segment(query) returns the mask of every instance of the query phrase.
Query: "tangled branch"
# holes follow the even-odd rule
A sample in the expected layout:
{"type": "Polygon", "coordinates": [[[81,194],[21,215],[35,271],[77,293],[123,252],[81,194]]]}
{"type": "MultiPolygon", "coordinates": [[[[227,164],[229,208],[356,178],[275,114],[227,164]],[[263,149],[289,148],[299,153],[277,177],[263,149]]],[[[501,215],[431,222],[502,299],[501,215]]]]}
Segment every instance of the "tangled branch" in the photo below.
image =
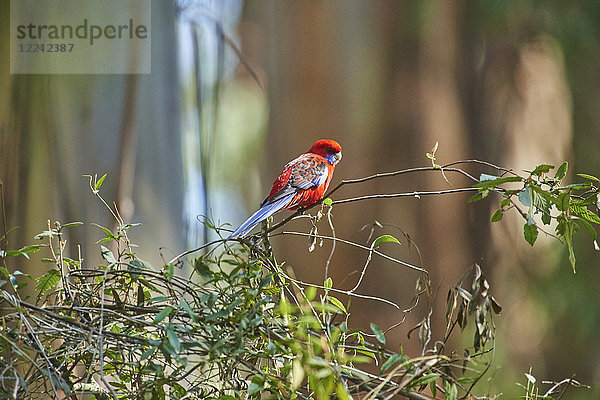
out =
{"type": "MultiPolygon", "coordinates": [[[[118,225],[114,232],[98,225],[106,237],[99,241],[103,264],[91,268],[83,265],[82,257],[69,258],[62,231],[75,228],[82,223],[56,224],[36,237],[46,244],[0,251],[0,303],[4,330],[0,331],[0,397],[30,399],[49,395],[57,399],[66,399],[82,393],[92,394],[98,399],[170,398],[175,399],[215,398],[220,400],[271,398],[331,399],[336,398],[389,399],[395,396],[419,400],[435,398],[439,391],[447,398],[477,398],[472,391],[491,364],[495,329],[493,317],[501,308],[491,294],[489,284],[476,265],[448,292],[444,340],[431,343],[431,283],[426,269],[391,256],[377,249],[381,243],[399,241],[390,235],[378,236],[367,246],[336,236],[318,235],[318,218],[311,219],[314,229],[309,233],[285,231],[281,234],[307,236],[315,240],[332,241],[332,256],[336,244],[358,248],[366,254],[356,283],[348,291],[335,288],[326,271],[324,284],[307,283],[282,270],[269,245],[268,234],[309,209],[305,208],[249,239],[218,240],[182,253],[158,268],[138,258],[126,233],[133,225],[123,223],[117,209],[111,209],[118,225]],[[418,272],[412,304],[405,308],[389,300],[359,292],[373,255],[418,272]],[[424,295],[430,308],[416,328],[423,350],[417,358],[386,349],[386,333],[403,323],[424,295]],[[385,330],[372,323],[369,328],[348,326],[349,302],[343,303],[342,297],[365,299],[394,307],[402,315],[385,330]],[[36,280],[36,302],[21,297],[22,288],[34,279],[18,271],[10,271],[7,262],[12,257],[28,256],[44,248],[50,253],[51,270],[36,280]],[[459,353],[445,349],[451,334],[464,329],[471,320],[476,326],[472,349],[459,353]],[[379,365],[379,373],[367,372],[366,363],[379,365]],[[176,273],[181,266],[191,271],[187,278],[176,273]],[[209,250],[194,258],[199,249],[209,250]]],[[[539,223],[532,218],[538,212],[544,225],[552,218],[558,222],[557,235],[568,244],[578,223],[595,237],[587,225],[600,222],[600,218],[588,208],[598,195],[598,188],[590,183],[559,186],[567,167],[562,165],[554,177],[546,175],[553,166],[541,165],[524,177],[483,161],[467,160],[445,165],[403,170],[340,182],[327,196],[346,185],[410,173],[435,171],[459,173],[474,182],[474,186],[435,191],[369,195],[327,202],[328,206],[385,197],[404,197],[474,192],[469,201],[478,201],[495,191],[502,200],[491,221],[499,220],[512,207],[526,220],[525,238],[534,242],[539,223]],[[476,164],[495,169],[499,176],[482,174],[478,180],[455,165],[476,164]],[[522,184],[517,190],[504,188],[505,183],[522,184]]],[[[98,193],[104,179],[90,178],[90,189],[108,207],[98,193]]],[[[548,393],[566,384],[575,385],[575,380],[558,382],[548,393]]],[[[217,233],[222,229],[210,225],[217,233]]]]}

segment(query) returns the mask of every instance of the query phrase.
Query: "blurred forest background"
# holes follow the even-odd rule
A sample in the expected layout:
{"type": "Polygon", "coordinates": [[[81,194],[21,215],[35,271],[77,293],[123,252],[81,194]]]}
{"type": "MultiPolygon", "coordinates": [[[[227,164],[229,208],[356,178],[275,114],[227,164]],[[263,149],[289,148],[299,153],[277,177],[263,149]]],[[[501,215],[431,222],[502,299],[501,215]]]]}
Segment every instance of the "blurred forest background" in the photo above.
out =
{"type": "MultiPolygon", "coordinates": [[[[430,164],[425,155],[439,141],[438,164],[476,158],[519,171],[543,163],[570,163],[569,181],[577,179],[575,173],[598,175],[600,140],[600,7],[599,1],[393,0],[293,0],[157,1],[152,2],[152,74],[144,75],[10,75],[8,39],[0,40],[0,165],[6,220],[0,231],[20,226],[7,237],[11,249],[33,242],[33,236],[47,228],[46,221],[86,221],[86,225],[73,229],[69,238],[73,258],[80,243],[83,257],[91,263],[100,257],[91,250],[103,233],[88,222],[112,226],[111,216],[91,194],[84,174],[109,174],[101,190],[106,201],[116,202],[126,221],[144,223],[130,232],[141,257],[158,266],[175,254],[209,240],[198,215],[236,226],[259,205],[284,164],[308,149],[317,138],[333,138],[341,143],[344,156],[331,182],[430,164]]],[[[577,275],[571,271],[564,246],[552,238],[541,236],[533,249],[522,239],[522,222],[516,214],[493,225],[488,221],[498,198],[467,205],[468,193],[439,196],[364,201],[334,206],[333,220],[338,237],[365,243],[376,220],[376,234],[409,235],[421,252],[422,264],[415,249],[405,245],[388,249],[395,257],[426,267],[431,274],[436,296],[433,328],[434,340],[443,337],[446,293],[470,265],[480,263],[503,310],[497,324],[495,361],[481,389],[516,399],[530,367],[538,379],[557,380],[573,376],[593,389],[568,390],[567,399],[598,399],[600,395],[600,258],[588,237],[576,237],[577,275]]],[[[382,296],[408,308],[418,274],[381,259],[372,260],[361,293],[382,296]]],[[[306,238],[278,234],[271,240],[278,259],[289,265],[302,280],[321,284],[331,242],[309,254],[306,238]]],[[[441,174],[431,172],[384,179],[344,187],[333,195],[334,200],[367,194],[449,189],[441,174]]],[[[353,248],[337,246],[329,270],[335,286],[346,289],[353,286],[366,254],[353,248]]],[[[365,326],[371,321],[386,329],[403,316],[391,307],[353,300],[350,325],[365,326]]],[[[416,334],[407,339],[407,332],[421,320],[426,309],[422,306],[388,336],[388,345],[416,356],[420,349],[416,334]]],[[[9,37],[9,0],[1,0],[1,38],[9,37]]],[[[308,231],[310,225],[302,218],[284,229],[308,231]]],[[[453,188],[470,184],[459,176],[448,175],[453,188]]],[[[470,170],[475,175],[497,171],[482,168],[470,170]]],[[[319,232],[330,233],[323,221],[319,232]]],[[[28,270],[36,277],[44,271],[28,270]]]]}

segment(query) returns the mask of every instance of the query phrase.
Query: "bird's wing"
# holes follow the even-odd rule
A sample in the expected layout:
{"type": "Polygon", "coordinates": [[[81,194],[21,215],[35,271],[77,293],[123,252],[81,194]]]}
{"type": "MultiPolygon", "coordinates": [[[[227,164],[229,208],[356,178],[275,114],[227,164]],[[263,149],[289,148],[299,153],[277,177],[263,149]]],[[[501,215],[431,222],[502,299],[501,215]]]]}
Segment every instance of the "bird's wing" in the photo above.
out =
{"type": "Polygon", "coordinates": [[[324,158],[314,154],[306,153],[287,164],[282,172],[277,178],[273,184],[271,192],[260,208],[229,236],[229,238],[244,237],[257,225],[279,211],[291,207],[298,207],[304,198],[307,191],[324,185],[328,179],[328,172],[327,163],[324,158]]]}
{"type": "Polygon", "coordinates": [[[276,202],[281,199],[297,193],[301,191],[321,186],[327,181],[328,175],[327,161],[324,158],[314,154],[308,153],[302,155],[296,159],[287,164],[283,171],[274,183],[271,191],[264,204],[276,202]]]}

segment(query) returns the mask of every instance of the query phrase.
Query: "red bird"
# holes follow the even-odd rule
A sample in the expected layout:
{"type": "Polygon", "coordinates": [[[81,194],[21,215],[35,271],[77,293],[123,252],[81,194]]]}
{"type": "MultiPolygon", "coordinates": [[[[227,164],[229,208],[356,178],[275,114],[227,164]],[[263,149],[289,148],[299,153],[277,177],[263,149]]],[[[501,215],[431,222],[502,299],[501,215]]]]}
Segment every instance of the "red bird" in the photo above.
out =
{"type": "Polygon", "coordinates": [[[287,164],[274,182],[271,191],[258,210],[230,235],[229,238],[244,237],[259,223],[281,210],[295,210],[301,207],[310,206],[322,198],[329,185],[336,165],[342,158],[341,146],[336,141],[323,139],[317,141],[308,151],[287,164]]]}

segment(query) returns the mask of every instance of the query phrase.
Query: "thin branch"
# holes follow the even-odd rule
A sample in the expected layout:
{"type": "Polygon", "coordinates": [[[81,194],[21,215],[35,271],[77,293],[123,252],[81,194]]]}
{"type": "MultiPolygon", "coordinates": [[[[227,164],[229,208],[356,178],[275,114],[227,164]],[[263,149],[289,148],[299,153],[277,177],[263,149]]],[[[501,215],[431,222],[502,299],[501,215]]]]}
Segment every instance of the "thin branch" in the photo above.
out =
{"type": "MultiPolygon", "coordinates": [[[[428,271],[422,268],[387,255],[369,247],[353,242],[346,240],[329,236],[321,235],[312,235],[319,238],[336,241],[365,250],[370,251],[372,250],[374,254],[376,254],[386,259],[394,262],[409,268],[423,273],[429,275],[428,271]]],[[[309,233],[290,231],[284,231],[280,234],[287,234],[303,236],[309,236],[309,233]]]]}
{"type": "MultiPolygon", "coordinates": [[[[346,185],[361,183],[376,179],[395,176],[417,172],[434,171],[454,172],[462,175],[476,183],[480,181],[462,169],[451,167],[453,165],[472,163],[484,165],[497,169],[504,172],[508,172],[512,173],[512,171],[484,161],[474,160],[461,160],[445,165],[440,168],[432,166],[428,167],[417,167],[383,173],[379,173],[361,178],[347,180],[343,180],[323,196],[323,198],[328,198],[342,187],[346,185]]],[[[320,204],[323,201],[321,200],[310,206],[299,209],[291,215],[281,221],[273,226],[268,228],[266,233],[269,233],[284,225],[297,216],[320,204]]],[[[362,196],[360,200],[383,197],[387,195],[373,195],[374,197],[362,196]]],[[[422,192],[424,194],[439,194],[452,193],[452,191],[439,191],[439,193],[431,192],[432,193],[422,192]]],[[[470,188],[454,189],[454,191],[459,191],[476,190],[470,188]]],[[[333,201],[339,204],[343,202],[358,201],[356,200],[347,199],[343,201],[333,201]]],[[[415,194],[402,194],[402,196],[410,196],[415,194]]],[[[399,197],[401,196],[389,195],[387,197],[399,197]]]]}
{"type": "Polygon", "coordinates": [[[390,305],[399,310],[402,308],[397,304],[387,299],[375,296],[366,295],[355,293],[350,292],[350,291],[333,288],[327,288],[322,285],[305,282],[290,276],[284,272],[280,272],[285,276],[285,278],[299,285],[307,286],[311,286],[316,288],[350,296],[351,297],[361,298],[363,299],[377,301],[390,305]]]}
{"type": "Polygon", "coordinates": [[[328,258],[325,265],[325,280],[327,279],[329,275],[328,274],[329,266],[333,257],[336,247],[336,239],[335,241],[336,235],[335,228],[332,219],[332,208],[333,207],[329,206],[327,211],[327,215],[328,223],[332,232],[332,236],[334,239],[332,242],[332,247],[328,258]]]}
{"type": "Polygon", "coordinates": [[[372,199],[392,198],[405,197],[414,197],[419,198],[420,196],[435,195],[449,194],[453,193],[468,192],[478,191],[478,188],[456,188],[458,189],[453,189],[434,191],[418,191],[401,193],[368,195],[339,200],[333,201],[333,204],[340,204],[372,199]]]}
{"type": "MultiPolygon", "coordinates": [[[[417,172],[432,171],[440,171],[440,168],[432,167],[419,167],[411,168],[384,173],[379,173],[365,177],[361,178],[347,180],[343,180],[325,195],[325,197],[328,197],[342,187],[342,186],[351,184],[362,183],[371,180],[417,172]]],[[[448,168],[444,165],[442,169],[447,172],[455,172],[463,175],[475,182],[479,182],[479,180],[474,177],[463,170],[458,168],[448,168]]]]}

